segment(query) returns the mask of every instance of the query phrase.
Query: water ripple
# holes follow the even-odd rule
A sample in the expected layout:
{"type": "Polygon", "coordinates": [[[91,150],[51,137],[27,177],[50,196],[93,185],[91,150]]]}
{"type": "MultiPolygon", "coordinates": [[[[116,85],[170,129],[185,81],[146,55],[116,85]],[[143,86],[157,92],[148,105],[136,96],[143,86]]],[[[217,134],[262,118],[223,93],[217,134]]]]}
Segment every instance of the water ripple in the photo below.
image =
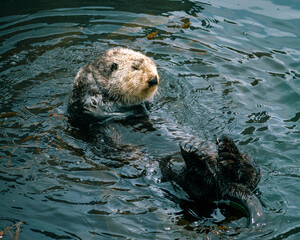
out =
{"type": "Polygon", "coordinates": [[[207,2],[154,0],[149,2],[136,1],[100,2],[54,1],[32,5],[32,1],[21,2],[17,1],[1,2],[0,38],[0,180],[1,210],[0,230],[10,226],[12,234],[33,239],[79,239],[104,238],[146,239],[253,238],[270,239],[295,238],[299,236],[299,206],[298,196],[299,188],[295,180],[299,179],[299,141],[300,95],[299,4],[294,1],[276,3],[272,1],[213,1],[207,2]],[[110,157],[102,155],[96,140],[90,139],[88,133],[72,125],[66,112],[67,104],[74,77],[80,67],[96,57],[101,51],[114,46],[129,47],[143,52],[154,60],[157,65],[161,79],[159,92],[149,118],[158,130],[141,132],[143,127],[123,129],[122,139],[133,143],[121,153],[111,153],[110,157]],[[177,141],[193,136],[214,141],[215,137],[225,133],[234,138],[244,151],[250,153],[262,166],[263,178],[258,191],[267,213],[267,225],[258,231],[244,230],[245,219],[241,218],[234,221],[215,222],[224,209],[219,208],[206,218],[195,218],[196,205],[184,208],[175,199],[185,199],[184,193],[170,183],[161,183],[161,176],[156,157],[178,151],[177,141]]]}

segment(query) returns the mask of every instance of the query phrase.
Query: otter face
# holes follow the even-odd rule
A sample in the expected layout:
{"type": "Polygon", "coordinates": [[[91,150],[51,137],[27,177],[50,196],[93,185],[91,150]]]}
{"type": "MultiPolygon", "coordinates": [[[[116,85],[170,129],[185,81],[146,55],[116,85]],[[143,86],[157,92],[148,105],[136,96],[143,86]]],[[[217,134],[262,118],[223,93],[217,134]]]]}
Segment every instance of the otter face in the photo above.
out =
{"type": "Polygon", "coordinates": [[[101,84],[101,86],[107,90],[110,96],[125,104],[138,104],[148,100],[152,100],[157,88],[158,83],[159,85],[159,78],[156,66],[153,61],[141,53],[125,48],[116,48],[106,51],[101,58],[103,60],[98,64],[105,64],[106,71],[107,75],[96,80],[101,84]]]}

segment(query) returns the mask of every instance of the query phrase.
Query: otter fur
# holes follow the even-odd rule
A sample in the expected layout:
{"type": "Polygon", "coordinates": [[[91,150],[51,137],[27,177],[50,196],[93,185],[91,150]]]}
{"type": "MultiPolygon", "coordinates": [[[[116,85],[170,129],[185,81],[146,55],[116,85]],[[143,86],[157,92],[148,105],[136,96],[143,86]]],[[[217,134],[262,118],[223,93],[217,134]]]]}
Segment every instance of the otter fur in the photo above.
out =
{"type": "Polygon", "coordinates": [[[74,81],[72,93],[68,108],[68,110],[72,118],[79,122],[85,123],[90,121],[105,122],[111,120],[121,120],[130,117],[137,117],[143,114],[144,110],[142,106],[143,102],[151,102],[159,84],[159,78],[156,66],[151,59],[147,57],[143,54],[126,48],[114,48],[108,50],[95,60],[89,64],[80,69],[74,81]]]}
{"type": "MultiPolygon", "coordinates": [[[[68,108],[71,118],[78,123],[89,126],[89,123],[94,123],[91,132],[100,135],[99,141],[93,141],[101,144],[102,154],[120,154],[124,146],[117,141],[113,141],[107,133],[107,128],[111,129],[119,127],[130,119],[136,119],[141,122],[146,121],[140,117],[145,116],[147,102],[151,102],[159,84],[159,78],[156,66],[153,61],[141,53],[125,48],[114,48],[108,50],[95,60],[80,69],[74,81],[73,89],[68,108]]],[[[263,213],[262,206],[253,192],[260,179],[261,173],[255,161],[247,155],[241,154],[230,138],[224,137],[212,147],[202,147],[200,140],[195,146],[189,143],[181,144],[181,153],[186,166],[178,173],[173,171],[171,162],[166,159],[160,159],[160,168],[162,172],[163,180],[174,181],[183,188],[193,201],[211,201],[219,199],[228,199],[240,203],[248,210],[250,222],[253,224],[261,221],[263,213]]],[[[125,126],[124,131],[129,131],[125,126]]],[[[156,137],[161,135],[155,133],[156,137]]]]}
{"type": "Polygon", "coordinates": [[[262,224],[264,217],[264,212],[260,202],[253,192],[261,178],[261,171],[255,160],[248,155],[240,152],[231,138],[225,136],[217,140],[216,146],[207,145],[203,145],[198,142],[192,145],[190,142],[182,143],[180,146],[185,165],[179,172],[173,170],[172,164],[169,157],[160,161],[160,167],[164,181],[174,181],[186,192],[193,201],[210,202],[223,199],[227,199],[240,204],[247,210],[249,217],[248,225],[253,225],[262,224]]]}

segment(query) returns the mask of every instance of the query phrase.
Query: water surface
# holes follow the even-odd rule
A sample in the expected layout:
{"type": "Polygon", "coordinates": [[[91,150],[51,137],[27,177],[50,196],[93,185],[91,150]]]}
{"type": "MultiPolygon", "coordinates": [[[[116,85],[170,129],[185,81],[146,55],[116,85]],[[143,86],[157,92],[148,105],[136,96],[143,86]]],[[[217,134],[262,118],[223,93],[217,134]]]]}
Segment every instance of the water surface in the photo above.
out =
{"type": "MultiPolygon", "coordinates": [[[[10,226],[12,235],[18,234],[19,239],[202,239],[206,237],[210,239],[300,239],[300,200],[299,196],[300,158],[299,138],[300,98],[300,3],[296,1],[245,1],[122,1],[32,1],[0,1],[0,8],[0,137],[0,231],[10,226]],[[114,159],[103,158],[97,150],[96,143],[88,140],[85,133],[69,122],[66,109],[74,77],[79,68],[107,49],[116,46],[128,47],[142,52],[153,59],[158,67],[161,83],[150,117],[160,134],[145,132],[139,145],[134,145],[137,153],[130,155],[125,151],[114,159]],[[185,209],[169,197],[167,192],[184,199],[185,195],[170,183],[162,183],[156,156],[172,153],[175,149],[164,143],[169,134],[176,136],[183,132],[211,141],[221,134],[227,134],[235,140],[241,149],[251,154],[261,166],[263,175],[256,192],[263,204],[266,215],[266,225],[255,229],[245,229],[245,217],[222,221],[223,215],[218,207],[210,216],[200,218],[193,215],[193,207],[185,209]],[[154,148],[149,148],[154,141],[162,141],[154,148]]],[[[128,132],[122,131],[122,138],[136,143],[135,134],[130,127],[128,132]]],[[[11,239],[7,229],[3,239],[11,239]]],[[[200,209],[206,206],[196,206],[200,209]]]]}

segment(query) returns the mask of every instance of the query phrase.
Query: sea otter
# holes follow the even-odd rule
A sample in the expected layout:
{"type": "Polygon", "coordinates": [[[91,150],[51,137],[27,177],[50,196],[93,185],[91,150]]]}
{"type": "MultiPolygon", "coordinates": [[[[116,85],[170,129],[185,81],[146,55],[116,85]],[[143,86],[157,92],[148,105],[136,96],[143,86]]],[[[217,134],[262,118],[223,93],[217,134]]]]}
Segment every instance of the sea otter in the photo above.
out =
{"type": "MultiPolygon", "coordinates": [[[[141,53],[125,48],[114,48],[106,51],[94,61],[80,69],[74,81],[73,89],[68,108],[71,118],[78,123],[87,126],[92,125],[98,128],[91,131],[100,136],[100,140],[95,142],[101,142],[101,151],[109,153],[114,152],[115,155],[124,150],[124,146],[114,141],[106,134],[108,129],[116,128],[123,124],[128,124],[129,119],[137,119],[141,122],[145,121],[146,110],[145,102],[151,102],[159,84],[159,78],[156,66],[153,61],[141,53]]],[[[240,203],[248,210],[250,219],[253,224],[261,220],[263,210],[259,201],[253,192],[260,179],[260,171],[255,161],[247,155],[241,154],[231,139],[224,137],[217,144],[215,148],[193,147],[187,144],[181,145],[181,153],[186,165],[179,173],[174,172],[170,163],[166,159],[161,159],[160,166],[164,180],[177,182],[188,194],[192,200],[210,201],[220,199],[229,199],[240,203]]]]}

